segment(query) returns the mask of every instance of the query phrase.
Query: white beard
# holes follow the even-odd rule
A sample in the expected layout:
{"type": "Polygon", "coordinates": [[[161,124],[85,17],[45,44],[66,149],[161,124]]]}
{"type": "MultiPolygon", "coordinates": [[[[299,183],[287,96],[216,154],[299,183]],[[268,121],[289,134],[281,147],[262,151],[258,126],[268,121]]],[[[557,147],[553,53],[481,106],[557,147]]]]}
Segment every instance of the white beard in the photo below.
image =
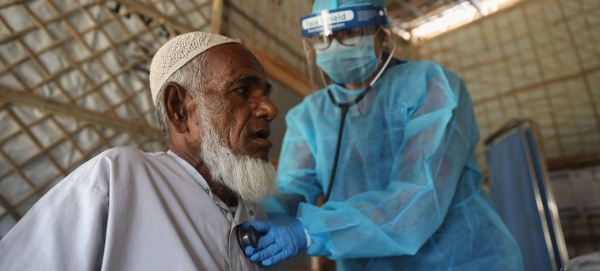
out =
{"type": "Polygon", "coordinates": [[[203,123],[203,127],[204,133],[201,137],[201,145],[200,156],[208,169],[214,181],[222,183],[238,195],[241,200],[255,203],[263,199],[274,195],[277,187],[276,170],[274,166],[268,162],[253,157],[235,155],[231,149],[224,143],[215,127],[210,120],[208,112],[200,101],[196,100],[197,107],[199,106],[203,123]]]}

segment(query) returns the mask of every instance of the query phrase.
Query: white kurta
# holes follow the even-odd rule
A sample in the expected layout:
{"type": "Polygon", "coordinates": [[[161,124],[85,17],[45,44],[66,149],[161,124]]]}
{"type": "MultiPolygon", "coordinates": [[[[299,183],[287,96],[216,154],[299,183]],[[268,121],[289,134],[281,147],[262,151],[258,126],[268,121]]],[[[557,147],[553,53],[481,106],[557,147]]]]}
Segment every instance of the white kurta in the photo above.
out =
{"type": "Polygon", "coordinates": [[[132,270],[263,270],[262,266],[253,263],[243,255],[232,228],[245,221],[266,220],[266,216],[258,205],[240,202],[234,216],[220,199],[212,194],[205,180],[193,167],[173,153],[145,153],[134,148],[122,147],[106,151],[82,165],[42,197],[10,232],[0,242],[0,271],[52,270],[62,271],[75,270],[132,270]]]}

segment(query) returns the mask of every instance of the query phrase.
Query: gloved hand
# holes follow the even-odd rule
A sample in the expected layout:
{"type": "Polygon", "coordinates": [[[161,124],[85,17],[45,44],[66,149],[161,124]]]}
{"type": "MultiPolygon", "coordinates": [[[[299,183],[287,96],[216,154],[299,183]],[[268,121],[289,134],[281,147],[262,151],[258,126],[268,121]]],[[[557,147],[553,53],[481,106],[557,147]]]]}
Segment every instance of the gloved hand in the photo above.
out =
{"type": "Polygon", "coordinates": [[[277,216],[267,221],[254,221],[245,223],[241,226],[247,231],[249,226],[253,226],[261,236],[256,247],[248,246],[244,249],[245,254],[250,257],[250,260],[254,262],[260,262],[265,266],[269,266],[294,257],[307,246],[307,238],[302,224],[297,218],[286,216],[277,216]]]}

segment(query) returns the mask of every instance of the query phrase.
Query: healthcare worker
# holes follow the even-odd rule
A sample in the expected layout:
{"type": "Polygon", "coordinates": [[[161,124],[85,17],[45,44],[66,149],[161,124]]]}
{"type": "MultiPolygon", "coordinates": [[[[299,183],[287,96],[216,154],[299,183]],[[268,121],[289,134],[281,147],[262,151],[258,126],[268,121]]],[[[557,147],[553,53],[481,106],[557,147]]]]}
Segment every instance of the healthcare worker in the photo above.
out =
{"type": "Polygon", "coordinates": [[[463,82],[456,75],[433,62],[400,61],[391,57],[395,49],[386,19],[383,0],[315,0],[312,14],[301,19],[306,51],[322,72],[326,87],[308,96],[286,115],[287,129],[279,162],[277,196],[262,203],[271,220],[245,223],[244,228],[252,226],[262,235],[257,247],[247,246],[244,253],[253,261],[269,265],[288,259],[305,249],[308,255],[326,256],[337,261],[337,270],[504,270],[517,271],[523,269],[519,248],[501,219],[492,207],[487,193],[480,186],[483,178],[473,153],[479,136],[471,100],[463,82]],[[316,206],[318,196],[325,196],[326,202],[320,208],[316,206]]]}

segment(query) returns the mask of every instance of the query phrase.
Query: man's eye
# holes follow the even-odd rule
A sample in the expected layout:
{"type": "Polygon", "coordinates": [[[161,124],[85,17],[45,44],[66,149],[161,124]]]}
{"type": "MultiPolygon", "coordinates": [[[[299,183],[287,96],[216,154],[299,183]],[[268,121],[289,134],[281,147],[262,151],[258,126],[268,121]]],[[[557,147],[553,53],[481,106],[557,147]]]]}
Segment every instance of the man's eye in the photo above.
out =
{"type": "Polygon", "coordinates": [[[234,91],[238,92],[238,93],[243,95],[247,94],[248,90],[248,88],[244,87],[240,88],[239,88],[234,91]]]}

